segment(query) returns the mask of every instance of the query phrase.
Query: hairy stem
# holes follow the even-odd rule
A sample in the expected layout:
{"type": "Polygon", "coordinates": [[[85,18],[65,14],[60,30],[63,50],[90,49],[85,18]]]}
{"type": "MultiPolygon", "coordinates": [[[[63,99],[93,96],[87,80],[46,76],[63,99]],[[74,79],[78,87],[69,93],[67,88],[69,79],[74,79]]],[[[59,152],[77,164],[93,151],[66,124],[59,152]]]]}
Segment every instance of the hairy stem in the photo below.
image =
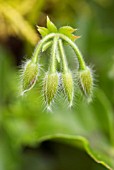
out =
{"type": "Polygon", "coordinates": [[[84,70],[86,66],[84,61],[83,58],[82,54],[81,53],[76,44],[69,38],[65,35],[60,33],[51,33],[49,34],[42,39],[37,45],[33,55],[33,58],[32,59],[34,63],[37,63],[38,61],[38,59],[40,55],[39,55],[41,51],[42,47],[45,43],[47,41],[52,38],[56,36],[59,37],[67,42],[73,49],[77,57],[79,64],[79,68],[80,70],[84,70]]]}
{"type": "Polygon", "coordinates": [[[55,36],[53,40],[53,43],[51,53],[50,65],[49,72],[51,73],[55,73],[56,71],[56,54],[57,46],[58,36],[55,36]]]}
{"type": "Polygon", "coordinates": [[[62,61],[63,67],[63,72],[65,72],[65,74],[68,70],[68,66],[65,54],[63,46],[62,41],[63,40],[59,39],[59,47],[62,61]]]}
{"type": "Polygon", "coordinates": [[[32,61],[35,63],[37,63],[39,58],[39,55],[41,51],[42,47],[45,43],[46,42],[50,39],[54,37],[55,35],[55,33],[51,33],[53,34],[49,34],[41,40],[40,39],[40,43],[39,41],[38,43],[33,54],[32,61]]]}
{"type": "Polygon", "coordinates": [[[84,61],[83,58],[83,57],[80,51],[75,43],[69,38],[63,34],[58,34],[60,38],[61,38],[67,42],[73,49],[78,59],[79,64],[79,68],[80,70],[84,70],[86,66],[84,61]]]}

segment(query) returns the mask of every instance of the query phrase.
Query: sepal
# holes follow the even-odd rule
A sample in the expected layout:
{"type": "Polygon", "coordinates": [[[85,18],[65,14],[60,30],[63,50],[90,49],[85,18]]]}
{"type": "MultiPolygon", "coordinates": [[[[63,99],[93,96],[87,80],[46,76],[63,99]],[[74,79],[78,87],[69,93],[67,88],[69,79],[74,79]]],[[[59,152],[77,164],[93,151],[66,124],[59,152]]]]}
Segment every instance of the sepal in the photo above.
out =
{"type": "Polygon", "coordinates": [[[51,20],[50,20],[48,16],[47,17],[47,28],[50,34],[51,33],[57,33],[57,28],[51,20]]]}
{"type": "Polygon", "coordinates": [[[47,28],[43,27],[37,26],[37,30],[38,30],[42,37],[42,38],[49,34],[49,32],[47,28]]]}

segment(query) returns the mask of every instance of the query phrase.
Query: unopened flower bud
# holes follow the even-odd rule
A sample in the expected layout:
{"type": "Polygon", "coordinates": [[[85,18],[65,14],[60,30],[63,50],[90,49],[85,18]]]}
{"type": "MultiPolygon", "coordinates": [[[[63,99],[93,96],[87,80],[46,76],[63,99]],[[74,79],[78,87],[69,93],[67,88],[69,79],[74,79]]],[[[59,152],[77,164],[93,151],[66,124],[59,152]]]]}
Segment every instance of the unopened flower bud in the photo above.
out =
{"type": "Polygon", "coordinates": [[[24,70],[22,76],[22,88],[23,92],[25,92],[31,89],[35,84],[37,79],[38,73],[38,64],[33,63],[30,59],[29,61],[27,61],[24,67],[24,70]]]}
{"type": "Polygon", "coordinates": [[[59,84],[59,80],[58,73],[52,73],[54,74],[50,73],[47,72],[47,73],[44,79],[44,95],[47,106],[48,105],[49,107],[54,98],[57,92],[58,84],[59,84]]]}
{"type": "Polygon", "coordinates": [[[93,78],[91,69],[88,67],[87,67],[83,70],[79,71],[78,75],[79,85],[81,89],[85,96],[90,97],[92,93],[93,89],[93,78]]]}
{"type": "Polygon", "coordinates": [[[62,82],[65,94],[66,94],[68,101],[71,107],[72,105],[73,100],[74,88],[72,74],[69,70],[67,73],[62,73],[62,82]]]}

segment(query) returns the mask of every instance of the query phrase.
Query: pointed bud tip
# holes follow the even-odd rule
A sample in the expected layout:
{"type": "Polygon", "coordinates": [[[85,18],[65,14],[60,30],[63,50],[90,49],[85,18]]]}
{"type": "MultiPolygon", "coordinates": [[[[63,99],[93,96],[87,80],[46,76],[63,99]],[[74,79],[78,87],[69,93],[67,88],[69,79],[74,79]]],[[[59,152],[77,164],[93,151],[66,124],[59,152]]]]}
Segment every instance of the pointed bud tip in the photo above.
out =
{"type": "Polygon", "coordinates": [[[49,105],[47,105],[47,110],[50,112],[52,112],[51,106],[49,105]]]}
{"type": "Polygon", "coordinates": [[[69,108],[71,108],[73,106],[73,102],[71,101],[69,104],[69,108]]]}
{"type": "Polygon", "coordinates": [[[20,95],[20,96],[24,96],[24,93],[26,92],[22,91],[20,95]]]}

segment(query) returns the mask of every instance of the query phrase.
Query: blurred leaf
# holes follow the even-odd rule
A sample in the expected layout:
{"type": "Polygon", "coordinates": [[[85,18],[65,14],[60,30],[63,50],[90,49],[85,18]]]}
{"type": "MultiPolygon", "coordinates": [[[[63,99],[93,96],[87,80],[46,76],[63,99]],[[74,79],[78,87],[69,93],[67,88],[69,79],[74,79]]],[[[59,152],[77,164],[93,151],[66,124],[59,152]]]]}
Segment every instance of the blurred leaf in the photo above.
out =
{"type": "Polygon", "coordinates": [[[17,163],[20,161],[16,158],[20,158],[16,155],[18,155],[16,151],[12,146],[12,144],[9,138],[5,132],[4,129],[0,129],[0,170],[16,170],[14,169],[19,170],[20,168],[19,169],[19,164],[17,163]]]}
{"type": "MultiPolygon", "coordinates": [[[[84,149],[95,161],[103,165],[109,169],[114,169],[114,148],[109,140],[108,136],[110,135],[109,129],[110,123],[110,119],[108,119],[107,114],[112,114],[108,112],[108,106],[101,105],[101,101],[100,101],[99,97],[97,97],[97,101],[101,107],[101,111],[106,107],[107,107],[106,112],[104,115],[104,122],[101,117],[98,122],[98,116],[96,111],[98,111],[91,105],[92,106],[87,106],[87,104],[81,103],[83,104],[80,103],[78,111],[69,111],[61,107],[61,111],[57,111],[53,114],[49,113],[42,113],[38,107],[35,103],[28,103],[32,100],[29,99],[28,101],[29,96],[31,99],[31,93],[27,98],[23,99],[22,103],[19,102],[15,107],[10,108],[11,112],[9,116],[4,119],[6,119],[5,124],[9,132],[12,136],[15,142],[14,143],[18,145],[23,144],[30,145],[34,145],[38,143],[40,143],[46,140],[53,140],[60,141],[64,143],[67,143],[74,146],[75,147],[80,147],[84,149]],[[104,123],[107,124],[107,130],[103,129],[102,126],[104,123]]],[[[33,94],[36,94],[35,90],[33,94]]],[[[62,100],[61,103],[63,103],[62,100]]]]}
{"type": "MultiPolygon", "coordinates": [[[[39,38],[38,37],[38,36],[35,31],[30,24],[29,21],[26,20],[21,13],[12,6],[9,4],[5,2],[2,2],[0,5],[0,16],[5,20],[1,23],[3,24],[7,24],[8,22],[7,28],[3,31],[8,30],[13,30],[13,34],[14,33],[18,34],[19,38],[21,34],[27,41],[28,41],[33,45],[35,45],[37,42],[39,38]]],[[[1,28],[2,30],[2,27],[1,28]]]]}
{"type": "Polygon", "coordinates": [[[3,3],[4,4],[0,5],[0,9],[3,13],[6,18],[14,25],[15,25],[18,30],[30,43],[34,45],[37,42],[38,38],[35,32],[31,27],[27,21],[25,20],[24,19],[18,12],[19,11],[17,11],[7,4],[3,3]]]}

